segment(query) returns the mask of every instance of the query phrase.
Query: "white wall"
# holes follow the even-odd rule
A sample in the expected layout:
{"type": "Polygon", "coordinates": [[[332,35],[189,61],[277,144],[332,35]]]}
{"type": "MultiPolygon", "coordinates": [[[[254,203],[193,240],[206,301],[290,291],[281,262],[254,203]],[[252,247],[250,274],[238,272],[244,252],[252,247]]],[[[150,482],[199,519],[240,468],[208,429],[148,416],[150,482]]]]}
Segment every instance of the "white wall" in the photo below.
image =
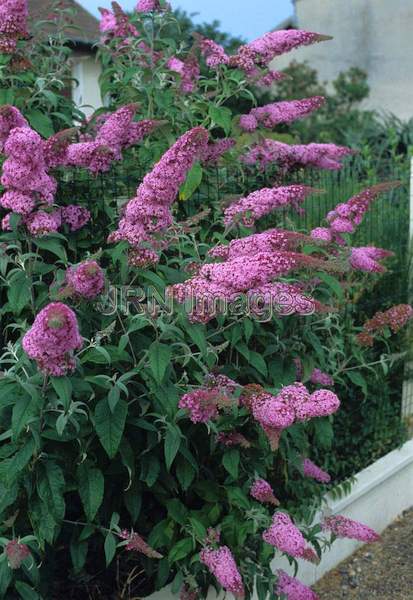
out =
{"type": "Polygon", "coordinates": [[[295,50],[273,62],[273,68],[283,68],[293,59],[300,61],[307,60],[311,66],[318,70],[321,81],[331,81],[342,71],[356,65],[368,72],[371,95],[365,106],[396,114],[400,118],[407,119],[413,117],[413,0],[296,0],[295,4],[296,10],[297,24],[299,28],[334,36],[333,40],[295,50]]]}
{"type": "Polygon", "coordinates": [[[97,109],[103,105],[99,87],[99,77],[101,73],[101,65],[96,60],[94,54],[79,53],[75,53],[73,59],[72,75],[75,80],[73,86],[73,99],[86,115],[89,116],[97,109]]]}

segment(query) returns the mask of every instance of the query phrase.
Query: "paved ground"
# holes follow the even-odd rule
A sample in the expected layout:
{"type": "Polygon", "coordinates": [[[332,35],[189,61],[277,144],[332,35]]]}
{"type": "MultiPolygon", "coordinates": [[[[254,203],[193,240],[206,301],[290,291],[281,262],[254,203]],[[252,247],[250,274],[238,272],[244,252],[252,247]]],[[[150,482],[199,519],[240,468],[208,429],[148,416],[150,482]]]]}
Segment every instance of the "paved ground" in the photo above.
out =
{"type": "Polygon", "coordinates": [[[406,512],[383,533],[382,541],[362,548],[350,558],[339,565],[337,569],[325,576],[314,588],[321,600],[413,600],[413,509],[406,512]]]}

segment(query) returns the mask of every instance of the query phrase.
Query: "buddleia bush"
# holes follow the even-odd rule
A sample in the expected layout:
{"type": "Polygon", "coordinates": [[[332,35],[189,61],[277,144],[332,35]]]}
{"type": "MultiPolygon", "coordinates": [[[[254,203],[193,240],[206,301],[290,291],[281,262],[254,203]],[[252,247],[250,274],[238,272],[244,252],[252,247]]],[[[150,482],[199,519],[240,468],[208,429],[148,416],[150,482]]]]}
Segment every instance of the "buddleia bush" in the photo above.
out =
{"type": "MultiPolygon", "coordinates": [[[[3,211],[0,260],[3,331],[0,388],[0,495],[1,528],[0,591],[4,598],[52,598],[71,593],[79,597],[144,596],[167,585],[183,598],[205,597],[210,585],[249,598],[255,589],[260,597],[317,598],[311,590],[272,565],[275,556],[286,555],[293,565],[299,559],[316,562],[337,536],[373,542],[378,536],[366,526],[335,514],[313,522],[331,478],[325,469],[333,435],[332,422],[341,402],[334,390],[334,378],[359,362],[368,365],[369,350],[360,345],[354,357],[330,353],[337,341],[331,334],[349,297],[347,291],[360,272],[381,273],[387,251],[372,247],[352,248],[351,235],[376,197],[393,186],[387,183],[362,191],[327,215],[326,225],[307,233],[276,228],[259,233],[254,229],[265,215],[291,207],[301,211],[304,199],[317,191],[303,184],[280,185],[283,174],[307,166],[338,169],[349,150],[334,146],[282,147],[282,160],[273,157],[280,149],[262,139],[267,129],[309,114],[323,103],[320,97],[256,107],[239,122],[256,136],[250,139],[258,162],[274,162],[278,174],[270,186],[253,191],[222,209],[219,185],[213,191],[218,201],[185,219],[177,207],[205,187],[208,173],[221,169],[221,155],[230,151],[235,163],[241,154],[221,135],[232,127],[231,115],[221,106],[224,97],[247,90],[248,80],[272,82],[280,76],[267,68],[273,57],[297,46],[323,40],[319,34],[300,31],[276,31],[240,48],[232,57],[210,40],[198,39],[188,54],[173,47],[173,40],[161,41],[162,24],[171,18],[164,3],[140,1],[132,20],[114,2],[113,12],[103,11],[102,30],[108,58],[103,83],[134,59],[119,79],[119,96],[131,103],[98,115],[87,124],[43,139],[14,105],[0,107],[0,142],[3,155],[1,204],[3,211]],[[149,167],[132,200],[106,193],[114,166],[145,154],[149,167]],[[61,190],[78,174],[101,177],[102,189],[92,196],[70,197],[61,190]],[[202,58],[210,73],[202,78],[198,64],[202,58]]],[[[9,24],[1,30],[2,51],[12,56],[24,41],[25,2],[9,2],[1,10],[9,24]]],[[[369,342],[403,326],[411,318],[411,307],[400,308],[368,325],[369,342]]]]}

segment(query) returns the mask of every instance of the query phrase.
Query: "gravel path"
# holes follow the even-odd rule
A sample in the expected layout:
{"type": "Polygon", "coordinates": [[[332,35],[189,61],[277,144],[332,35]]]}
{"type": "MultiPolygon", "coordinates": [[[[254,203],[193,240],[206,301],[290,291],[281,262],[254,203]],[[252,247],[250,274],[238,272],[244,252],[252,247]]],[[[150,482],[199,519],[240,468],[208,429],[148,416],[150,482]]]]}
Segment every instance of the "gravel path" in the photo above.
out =
{"type": "Polygon", "coordinates": [[[363,547],[350,558],[343,562],[333,571],[327,574],[314,588],[321,600],[381,600],[413,600],[413,509],[410,509],[384,531],[381,542],[363,547]]]}

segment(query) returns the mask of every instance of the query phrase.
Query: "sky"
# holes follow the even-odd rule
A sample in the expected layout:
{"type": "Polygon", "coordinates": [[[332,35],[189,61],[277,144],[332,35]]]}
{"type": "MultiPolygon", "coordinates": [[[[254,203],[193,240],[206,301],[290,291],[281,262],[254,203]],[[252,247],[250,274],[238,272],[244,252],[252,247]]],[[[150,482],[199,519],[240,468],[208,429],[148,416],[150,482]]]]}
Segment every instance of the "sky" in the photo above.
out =
{"type": "MultiPolygon", "coordinates": [[[[291,0],[169,0],[173,7],[183,9],[190,13],[196,12],[200,14],[194,20],[202,22],[217,19],[222,22],[222,30],[243,37],[249,41],[256,38],[275,27],[278,23],[292,14],[293,10],[291,0]]],[[[111,0],[77,0],[81,4],[91,12],[98,15],[97,6],[110,8],[111,0]]],[[[118,0],[120,5],[126,10],[132,10],[136,5],[138,0],[118,0]]]]}

